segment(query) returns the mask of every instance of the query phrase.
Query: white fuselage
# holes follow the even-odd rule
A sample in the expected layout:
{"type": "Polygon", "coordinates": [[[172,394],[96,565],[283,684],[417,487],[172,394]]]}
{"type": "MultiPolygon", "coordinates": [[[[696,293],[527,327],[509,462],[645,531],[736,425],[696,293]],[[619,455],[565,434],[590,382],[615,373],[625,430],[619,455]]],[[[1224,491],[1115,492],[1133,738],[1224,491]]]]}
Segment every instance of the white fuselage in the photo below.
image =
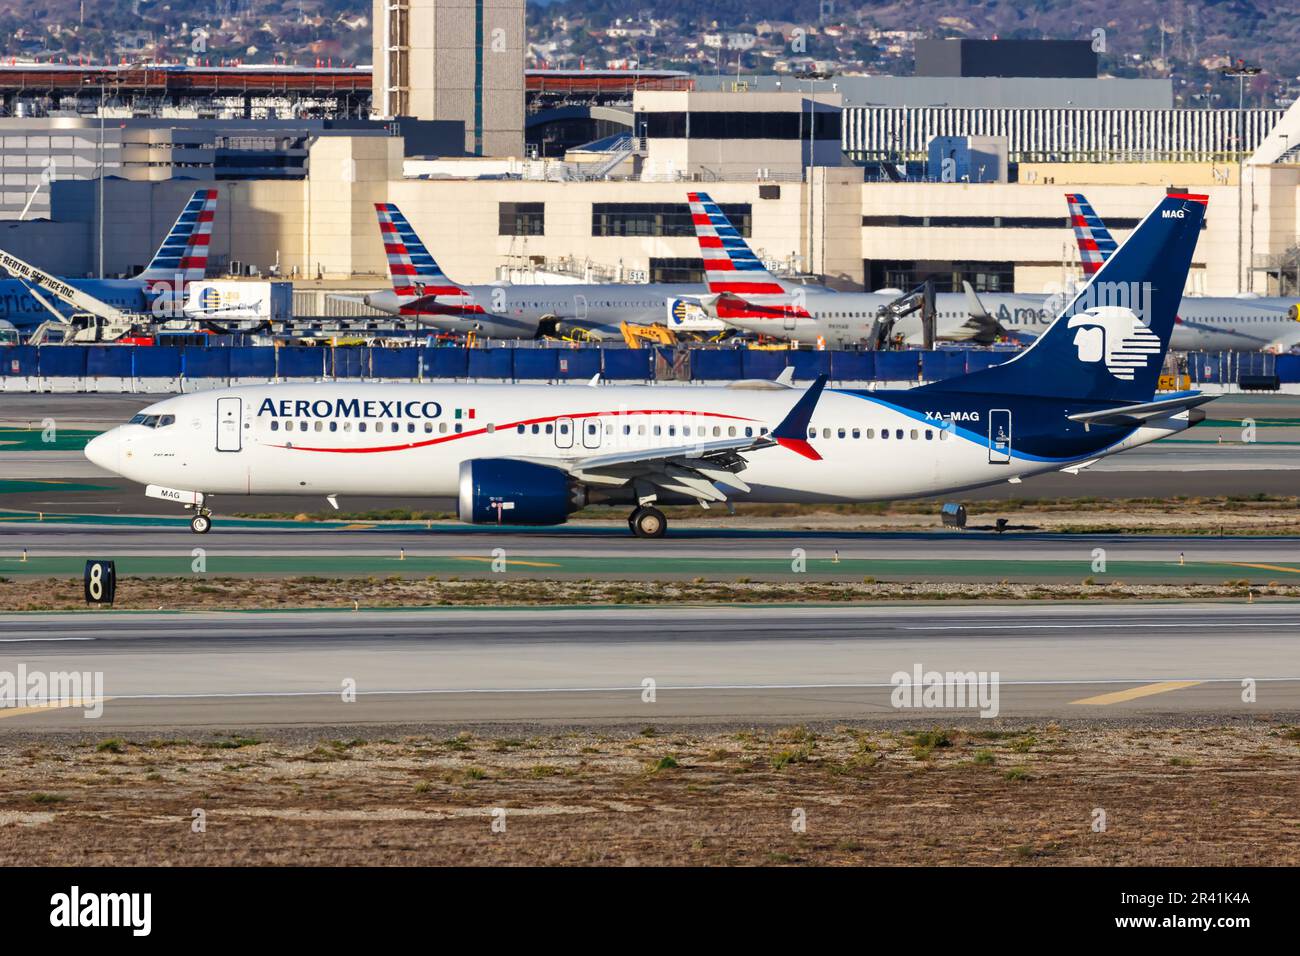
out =
{"type": "MultiPolygon", "coordinates": [[[[160,427],[124,424],[91,441],[85,453],[97,464],[139,483],[215,495],[259,495],[441,497],[457,495],[460,463],[469,459],[512,458],[555,464],[631,450],[688,447],[697,442],[764,434],[782,421],[803,392],[799,389],[726,387],[421,384],[320,384],[244,386],[179,396],[152,405],[141,414],[174,419],[160,427]]],[[[772,502],[847,502],[926,495],[990,484],[1067,467],[1078,462],[1018,455],[1013,421],[1006,417],[1011,453],[994,455],[990,448],[991,415],[975,413],[960,424],[934,419],[867,394],[826,391],[817,405],[809,427],[809,442],[822,459],[814,461],[780,445],[748,451],[742,477],[751,490],[733,499],[772,502]]],[[[1187,428],[1186,414],[1152,423],[1128,433],[1100,454],[1111,454],[1187,428]]]]}

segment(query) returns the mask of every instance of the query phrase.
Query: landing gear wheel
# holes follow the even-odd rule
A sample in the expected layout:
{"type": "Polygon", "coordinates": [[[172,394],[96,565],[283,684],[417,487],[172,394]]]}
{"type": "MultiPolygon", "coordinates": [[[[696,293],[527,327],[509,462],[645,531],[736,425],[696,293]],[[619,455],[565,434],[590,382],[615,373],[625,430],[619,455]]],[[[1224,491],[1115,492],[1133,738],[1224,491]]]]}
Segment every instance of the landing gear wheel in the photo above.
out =
{"type": "Polygon", "coordinates": [[[205,534],[211,529],[211,518],[205,514],[196,514],[191,520],[190,525],[193,532],[199,534],[205,534]]]}
{"type": "Polygon", "coordinates": [[[659,509],[651,507],[638,507],[630,517],[629,522],[635,535],[644,538],[658,538],[664,536],[667,525],[666,517],[659,509]]]}

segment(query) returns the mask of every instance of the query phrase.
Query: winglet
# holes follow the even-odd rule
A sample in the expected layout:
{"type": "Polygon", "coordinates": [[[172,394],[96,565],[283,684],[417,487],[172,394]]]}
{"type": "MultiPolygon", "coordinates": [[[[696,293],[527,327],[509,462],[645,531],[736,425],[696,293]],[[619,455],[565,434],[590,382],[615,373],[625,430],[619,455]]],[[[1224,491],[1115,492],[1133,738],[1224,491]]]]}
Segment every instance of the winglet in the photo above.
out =
{"type": "Polygon", "coordinates": [[[787,388],[792,388],[793,384],[794,366],[786,366],[773,381],[777,384],[787,388]]]}
{"type": "Polygon", "coordinates": [[[828,376],[822,373],[805,392],[783,420],[772,432],[771,436],[778,444],[812,460],[821,460],[821,456],[809,443],[807,429],[813,413],[828,380],[828,376]]]}

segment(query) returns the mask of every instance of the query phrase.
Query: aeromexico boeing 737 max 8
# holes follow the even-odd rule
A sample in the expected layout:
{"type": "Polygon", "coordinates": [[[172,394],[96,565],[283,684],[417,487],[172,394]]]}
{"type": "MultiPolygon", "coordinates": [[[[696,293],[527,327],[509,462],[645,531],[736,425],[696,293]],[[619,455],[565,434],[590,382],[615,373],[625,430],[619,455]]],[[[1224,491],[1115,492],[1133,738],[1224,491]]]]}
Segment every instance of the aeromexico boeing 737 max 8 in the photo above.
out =
{"type": "Polygon", "coordinates": [[[1175,193],[1164,198],[1046,332],[1005,364],[907,391],[827,390],[824,377],[800,394],[784,388],[437,384],[293,384],[220,389],[166,399],[90,442],[85,453],[95,464],[149,486],[147,494],[194,508],[193,531],[209,530],[211,495],[275,495],[457,497],[462,521],[553,526],[590,501],[631,506],[629,525],[639,536],[660,536],[667,526],[660,503],[849,502],[946,493],[1059,470],[1076,471],[1101,458],[1182,431],[1201,419],[1206,396],[1191,391],[1157,399],[1154,391],[1205,209],[1206,197],[1175,193]]]}

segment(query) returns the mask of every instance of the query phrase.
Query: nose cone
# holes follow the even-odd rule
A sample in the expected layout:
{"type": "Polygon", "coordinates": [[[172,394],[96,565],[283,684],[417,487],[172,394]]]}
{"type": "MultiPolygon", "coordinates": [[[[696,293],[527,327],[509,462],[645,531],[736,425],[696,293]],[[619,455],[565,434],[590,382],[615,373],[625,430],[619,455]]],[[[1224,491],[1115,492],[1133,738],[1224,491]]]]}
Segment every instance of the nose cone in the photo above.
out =
{"type": "Polygon", "coordinates": [[[118,473],[119,438],[118,429],[114,428],[91,439],[85,447],[84,454],[92,463],[101,468],[114,473],[118,473]]]}

